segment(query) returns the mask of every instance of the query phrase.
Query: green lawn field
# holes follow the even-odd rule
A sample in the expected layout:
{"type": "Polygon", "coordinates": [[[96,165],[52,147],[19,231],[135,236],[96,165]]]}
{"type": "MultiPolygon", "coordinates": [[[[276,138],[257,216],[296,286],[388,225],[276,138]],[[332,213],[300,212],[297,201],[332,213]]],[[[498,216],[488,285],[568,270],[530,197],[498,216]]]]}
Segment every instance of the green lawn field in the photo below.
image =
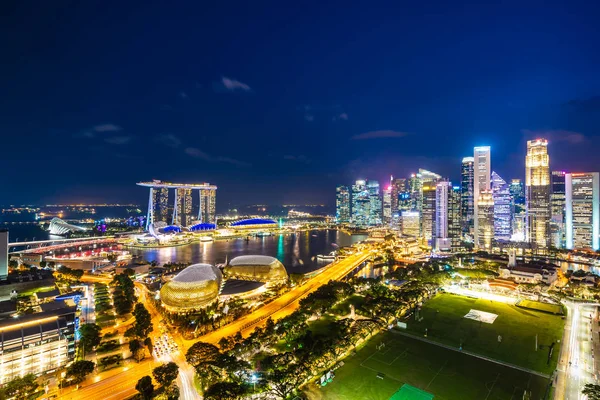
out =
{"type": "Polygon", "coordinates": [[[530,400],[539,400],[543,398],[548,384],[548,379],[517,370],[404,336],[395,332],[388,331],[375,336],[355,354],[344,359],[344,365],[336,370],[334,380],[323,388],[312,382],[304,390],[311,400],[388,400],[405,383],[433,394],[435,400],[522,400],[525,389],[531,392],[530,400]],[[377,346],[383,342],[387,345],[377,351],[377,346]]]}
{"type": "Polygon", "coordinates": [[[426,302],[417,316],[422,317],[423,321],[416,321],[414,315],[406,321],[408,332],[422,337],[427,327],[427,338],[457,348],[462,344],[463,349],[469,351],[523,367],[550,374],[554,371],[560,351],[560,345],[557,341],[562,339],[564,324],[563,317],[543,312],[521,308],[513,305],[481,299],[476,299],[447,293],[440,294],[426,302]],[[499,315],[492,324],[472,320],[463,317],[472,309],[499,315]],[[556,341],[549,364],[548,362],[549,346],[556,341]],[[539,347],[535,350],[536,334],[539,347]],[[500,343],[498,339],[499,334],[502,338],[500,343]]]}

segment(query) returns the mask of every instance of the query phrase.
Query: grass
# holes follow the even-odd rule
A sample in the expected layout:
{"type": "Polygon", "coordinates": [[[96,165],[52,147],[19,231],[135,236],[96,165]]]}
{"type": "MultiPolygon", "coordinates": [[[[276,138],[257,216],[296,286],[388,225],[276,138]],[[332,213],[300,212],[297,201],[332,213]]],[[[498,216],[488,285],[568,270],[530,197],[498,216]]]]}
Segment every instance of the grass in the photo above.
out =
{"type": "Polygon", "coordinates": [[[518,307],[540,311],[545,312],[553,314],[562,315],[563,313],[563,309],[561,305],[555,304],[544,303],[535,301],[527,300],[521,300],[516,304],[518,307]]]}
{"type": "Polygon", "coordinates": [[[25,290],[19,293],[19,296],[31,296],[35,293],[39,293],[46,292],[53,290],[57,287],[54,286],[47,286],[43,287],[38,287],[25,290]]]}
{"type": "Polygon", "coordinates": [[[364,304],[365,300],[363,296],[355,294],[344,301],[334,306],[331,311],[337,315],[346,315],[350,313],[350,305],[354,305],[355,309],[358,309],[364,304]]]}
{"type": "Polygon", "coordinates": [[[409,332],[423,337],[426,327],[429,339],[455,347],[462,343],[463,349],[523,367],[550,374],[554,371],[561,347],[558,343],[554,346],[551,361],[547,363],[550,345],[563,337],[564,321],[561,317],[542,312],[528,310],[504,303],[449,294],[440,294],[426,302],[418,314],[423,320],[419,322],[412,317],[406,321],[409,332]],[[493,325],[463,318],[472,309],[498,314],[493,325]],[[542,348],[535,352],[536,334],[538,343],[542,348]],[[497,341],[499,334],[502,338],[501,342],[497,341]]]}
{"type": "Polygon", "coordinates": [[[335,317],[329,314],[323,314],[319,319],[312,321],[308,322],[309,330],[312,331],[313,335],[318,336],[328,336],[332,330],[330,328],[332,324],[336,319],[335,317]]]}
{"type": "Polygon", "coordinates": [[[547,379],[427,343],[392,332],[383,332],[372,339],[354,355],[346,358],[343,366],[336,370],[334,380],[323,388],[312,383],[305,389],[310,399],[345,400],[361,399],[368,400],[388,400],[400,387],[406,383],[432,394],[435,400],[522,400],[525,389],[531,392],[531,400],[543,399],[548,383],[547,379]],[[379,351],[375,347],[383,342],[387,344],[379,351]],[[377,374],[383,374],[383,379],[378,378],[377,374]]]}

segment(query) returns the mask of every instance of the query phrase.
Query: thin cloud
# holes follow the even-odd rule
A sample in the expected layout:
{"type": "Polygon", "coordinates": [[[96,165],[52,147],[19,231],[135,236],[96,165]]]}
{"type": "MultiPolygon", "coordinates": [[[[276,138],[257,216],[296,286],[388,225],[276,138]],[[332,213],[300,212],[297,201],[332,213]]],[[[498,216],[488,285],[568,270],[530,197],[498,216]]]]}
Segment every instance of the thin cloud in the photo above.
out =
{"type": "Polygon", "coordinates": [[[582,99],[574,99],[566,103],[566,105],[576,110],[586,112],[595,112],[600,111],[600,96],[593,96],[588,98],[582,99]]]}
{"type": "Polygon", "coordinates": [[[130,142],[132,138],[131,136],[113,136],[115,137],[111,137],[104,139],[106,143],[118,145],[121,145],[126,144],[130,142]]]}
{"type": "Polygon", "coordinates": [[[587,141],[587,137],[582,133],[573,131],[563,130],[535,130],[523,129],[522,132],[526,137],[531,138],[543,138],[555,143],[560,142],[571,144],[579,144],[583,143],[587,141]]]}
{"type": "Polygon", "coordinates": [[[172,134],[161,134],[157,136],[156,135],[155,141],[166,146],[170,147],[175,148],[179,147],[182,143],[182,141],[176,136],[172,134]]]}
{"type": "Polygon", "coordinates": [[[207,161],[211,161],[212,159],[208,154],[197,148],[193,147],[188,147],[183,151],[188,155],[197,158],[202,159],[207,161]]]}
{"type": "Polygon", "coordinates": [[[305,114],[304,117],[305,121],[309,122],[313,122],[315,118],[314,115],[310,114],[305,114]]]}
{"type": "Polygon", "coordinates": [[[307,157],[304,155],[297,155],[299,156],[293,155],[284,155],[283,158],[284,160],[293,161],[309,164],[311,163],[311,160],[307,157]]]}
{"type": "Polygon", "coordinates": [[[119,126],[114,124],[108,123],[107,124],[103,124],[97,125],[93,127],[93,131],[101,133],[102,132],[116,132],[122,130],[122,127],[119,126]]]}
{"type": "Polygon", "coordinates": [[[351,140],[364,140],[384,138],[400,138],[409,135],[408,133],[399,131],[389,130],[379,130],[375,131],[371,131],[355,135],[351,137],[351,140]]]}
{"type": "Polygon", "coordinates": [[[231,91],[239,90],[246,91],[250,91],[251,89],[249,85],[247,84],[231,78],[226,77],[222,77],[222,83],[225,88],[231,91]]]}
{"type": "Polygon", "coordinates": [[[348,114],[346,113],[341,113],[338,117],[338,119],[344,120],[348,120],[348,114]]]}
{"type": "Polygon", "coordinates": [[[179,94],[179,96],[183,99],[187,99],[188,97],[187,93],[183,91],[182,90],[179,94]]]}
{"type": "Polygon", "coordinates": [[[188,147],[184,149],[185,153],[190,156],[196,158],[209,162],[224,163],[234,165],[240,167],[248,167],[252,164],[242,161],[238,160],[228,157],[221,156],[215,157],[195,147],[188,147]]]}

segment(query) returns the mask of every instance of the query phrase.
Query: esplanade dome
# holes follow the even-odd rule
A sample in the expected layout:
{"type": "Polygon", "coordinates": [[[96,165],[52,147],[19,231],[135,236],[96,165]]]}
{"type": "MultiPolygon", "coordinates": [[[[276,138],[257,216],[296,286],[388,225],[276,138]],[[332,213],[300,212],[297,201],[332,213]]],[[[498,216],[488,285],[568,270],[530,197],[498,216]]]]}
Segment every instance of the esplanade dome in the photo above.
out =
{"type": "Polygon", "coordinates": [[[196,310],[201,309],[216,301],[221,290],[222,274],[218,268],[211,264],[192,264],[180,272],[171,280],[164,284],[160,291],[160,296],[162,304],[169,312],[180,313],[190,312],[196,310]]]}
{"type": "Polygon", "coordinates": [[[261,255],[246,255],[233,258],[225,268],[224,271],[228,278],[261,282],[270,283],[283,283],[287,282],[288,276],[287,271],[282,263],[277,259],[273,257],[261,255]]]}

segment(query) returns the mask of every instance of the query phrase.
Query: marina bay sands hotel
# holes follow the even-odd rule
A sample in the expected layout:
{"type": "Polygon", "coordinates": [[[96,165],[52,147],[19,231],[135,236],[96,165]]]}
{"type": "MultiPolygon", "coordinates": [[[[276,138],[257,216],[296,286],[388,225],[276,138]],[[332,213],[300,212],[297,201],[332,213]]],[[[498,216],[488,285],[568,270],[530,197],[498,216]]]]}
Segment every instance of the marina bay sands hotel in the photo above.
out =
{"type": "Polygon", "coordinates": [[[148,182],[139,182],[137,185],[150,188],[147,217],[146,222],[146,230],[152,224],[163,222],[167,225],[173,225],[187,227],[199,223],[216,224],[215,210],[216,200],[216,193],[217,187],[208,183],[190,184],[164,182],[159,180],[155,180],[148,182]],[[174,200],[171,206],[169,203],[169,193],[170,189],[174,189],[174,200]],[[192,193],[196,190],[198,191],[198,203],[194,205],[192,193]]]}

